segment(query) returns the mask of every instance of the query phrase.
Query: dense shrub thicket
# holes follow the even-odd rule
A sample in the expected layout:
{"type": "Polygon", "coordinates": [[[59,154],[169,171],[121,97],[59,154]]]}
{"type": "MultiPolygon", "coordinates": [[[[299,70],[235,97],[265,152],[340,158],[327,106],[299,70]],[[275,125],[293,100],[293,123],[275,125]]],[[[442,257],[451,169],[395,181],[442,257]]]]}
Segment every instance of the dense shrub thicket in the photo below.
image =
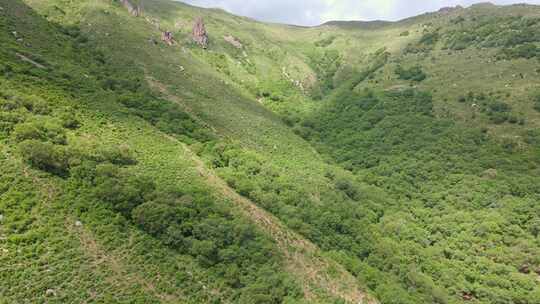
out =
{"type": "Polygon", "coordinates": [[[474,120],[477,117],[477,113],[484,113],[491,123],[496,124],[500,124],[507,123],[524,125],[526,121],[522,113],[517,113],[513,110],[511,105],[504,101],[504,98],[492,93],[486,94],[482,92],[481,93],[477,93],[470,91],[465,95],[458,97],[458,101],[462,103],[468,103],[472,110],[472,116],[474,120]]]}
{"type": "Polygon", "coordinates": [[[398,65],[395,71],[399,78],[405,80],[409,80],[417,82],[421,82],[427,78],[427,76],[420,66],[418,65],[408,68],[404,68],[400,65],[398,65]]]}
{"type": "MultiPolygon", "coordinates": [[[[45,171],[64,179],[66,184],[66,195],[70,197],[71,207],[83,212],[104,208],[122,217],[127,225],[134,225],[180,253],[194,257],[203,268],[208,269],[214,280],[221,282],[228,293],[226,297],[237,303],[281,303],[287,299],[291,301],[303,297],[302,292],[289,275],[279,270],[282,266],[282,258],[275,245],[249,222],[235,214],[229,205],[217,200],[209,190],[190,185],[167,188],[155,183],[149,176],[133,173],[132,167],[138,163],[133,154],[128,148],[114,146],[103,143],[95,150],[82,149],[66,140],[68,129],[62,126],[59,118],[66,110],[57,111],[56,106],[43,112],[43,100],[34,96],[27,96],[4,91],[0,97],[0,115],[3,126],[2,139],[14,141],[23,160],[33,168],[45,171]],[[3,118],[15,117],[9,114],[16,114],[17,120],[3,118]]],[[[180,114],[188,120],[187,114],[180,114]]]]}
{"type": "Polygon", "coordinates": [[[519,58],[534,58],[540,56],[540,51],[538,43],[540,43],[540,35],[538,34],[540,29],[540,18],[517,16],[506,17],[484,15],[469,19],[462,18],[457,27],[448,31],[445,35],[445,47],[454,50],[462,50],[470,47],[489,48],[501,48],[499,57],[508,59],[519,58]]]}
{"type": "Polygon", "coordinates": [[[310,55],[310,60],[311,66],[316,73],[318,78],[318,82],[312,90],[312,97],[315,99],[320,99],[329,92],[334,89],[334,77],[337,72],[341,66],[342,59],[338,51],[334,50],[323,50],[325,51],[314,50],[310,55]]]}
{"type": "Polygon", "coordinates": [[[426,28],[422,36],[419,41],[408,44],[404,51],[405,54],[410,54],[410,53],[414,54],[419,53],[429,52],[434,49],[434,48],[441,38],[440,29],[434,29],[426,28]]]}
{"type": "MultiPolygon", "coordinates": [[[[479,303],[534,303],[540,300],[540,290],[535,286],[536,270],[540,271],[539,246],[537,241],[540,212],[536,203],[540,189],[537,182],[540,160],[537,153],[525,153],[519,149],[520,144],[512,141],[497,142],[481,130],[463,128],[450,121],[434,118],[431,94],[412,90],[380,94],[372,92],[343,92],[318,115],[302,122],[303,135],[323,152],[356,175],[357,180],[351,176],[343,176],[329,169],[327,175],[328,189],[319,191],[316,199],[286,173],[274,167],[259,154],[248,152],[236,145],[208,145],[203,153],[211,157],[214,167],[241,194],[249,197],[284,220],[287,224],[318,244],[365,281],[383,303],[454,303],[474,299],[479,303]],[[384,189],[386,193],[366,185],[367,183],[384,189]]],[[[526,135],[530,144],[539,140],[538,133],[526,135]]],[[[505,105],[495,104],[493,111],[506,111],[505,105]]]]}
{"type": "MultiPolygon", "coordinates": [[[[238,303],[295,303],[304,296],[297,283],[283,269],[283,258],[273,242],[227,203],[207,189],[196,183],[172,186],[166,186],[156,182],[154,177],[141,172],[134,151],[99,138],[99,148],[90,148],[82,143],[89,130],[79,130],[89,118],[94,129],[104,117],[140,122],[137,116],[171,136],[179,136],[185,143],[206,142],[214,138],[211,132],[176,105],[153,94],[145,82],[126,66],[111,60],[90,46],[77,27],[63,29],[57,26],[35,26],[43,32],[50,30],[50,37],[56,37],[61,48],[54,56],[61,62],[54,70],[44,70],[13,58],[12,49],[0,49],[2,72],[0,76],[0,146],[6,147],[1,156],[12,154],[13,159],[22,161],[36,171],[43,180],[49,179],[63,186],[58,194],[66,204],[55,208],[66,208],[65,212],[84,214],[99,224],[114,222],[124,227],[137,228],[144,234],[181,255],[189,256],[198,263],[214,286],[220,287],[214,300],[238,303]],[[77,115],[91,115],[84,120],[77,115]]],[[[0,191],[13,186],[18,180],[5,181],[0,173],[0,191]]],[[[2,201],[1,215],[10,214],[14,209],[2,201]]],[[[23,229],[28,217],[37,216],[28,214],[21,218],[23,229]]],[[[197,290],[191,290],[190,299],[198,299],[197,290]]],[[[55,269],[55,274],[63,275],[64,269],[55,269]]],[[[39,62],[49,65],[44,55],[39,62]]],[[[10,48],[17,49],[21,47],[15,43],[10,48]]],[[[2,26],[6,20],[2,18],[0,22],[2,26]]],[[[46,232],[48,227],[39,228],[46,232]]]]}

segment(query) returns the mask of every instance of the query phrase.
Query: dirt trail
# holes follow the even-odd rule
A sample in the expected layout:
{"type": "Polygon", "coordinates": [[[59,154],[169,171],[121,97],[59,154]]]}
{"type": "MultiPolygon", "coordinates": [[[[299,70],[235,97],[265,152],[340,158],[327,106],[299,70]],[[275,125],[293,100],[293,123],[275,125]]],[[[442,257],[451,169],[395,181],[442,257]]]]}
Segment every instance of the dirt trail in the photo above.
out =
{"type": "Polygon", "coordinates": [[[294,274],[302,284],[303,290],[308,300],[317,300],[317,290],[322,290],[335,297],[345,300],[349,303],[377,303],[362,291],[357,283],[357,280],[340,265],[332,260],[322,257],[319,248],[299,235],[291,231],[286,227],[275,217],[255,204],[250,200],[240,195],[211,170],[207,168],[203,161],[184,144],[186,157],[191,159],[200,175],[206,178],[209,184],[214,187],[226,197],[238,205],[245,215],[249,218],[274,239],[285,256],[287,270],[294,274]]]}
{"type": "MultiPolygon", "coordinates": [[[[315,302],[320,299],[321,290],[334,297],[341,298],[349,303],[360,304],[374,304],[378,302],[362,291],[355,277],[348,272],[339,264],[327,258],[322,257],[320,249],[312,243],[284,226],[276,217],[259,207],[252,201],[240,195],[212,170],[208,168],[204,162],[184,144],[182,144],[186,152],[185,157],[192,160],[196,169],[208,182],[212,186],[226,197],[239,206],[246,216],[276,241],[278,246],[285,256],[287,270],[293,274],[301,282],[305,296],[309,300],[315,302]]],[[[208,125],[199,119],[189,106],[180,98],[169,92],[166,86],[150,76],[145,77],[151,87],[159,92],[168,100],[179,104],[196,119],[204,125],[208,125]]],[[[168,137],[172,140],[177,141],[174,137],[168,137]]]]}

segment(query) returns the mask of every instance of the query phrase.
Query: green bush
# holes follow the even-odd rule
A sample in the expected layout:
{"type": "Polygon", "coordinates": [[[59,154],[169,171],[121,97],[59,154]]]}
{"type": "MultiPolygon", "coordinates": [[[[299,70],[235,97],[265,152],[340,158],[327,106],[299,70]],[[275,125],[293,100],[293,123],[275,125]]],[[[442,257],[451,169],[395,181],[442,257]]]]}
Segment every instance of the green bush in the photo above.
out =
{"type": "Polygon", "coordinates": [[[435,46],[440,39],[441,36],[438,30],[433,31],[426,31],[423,35],[418,42],[408,44],[404,51],[405,54],[410,53],[417,53],[430,52],[435,46]]]}
{"type": "Polygon", "coordinates": [[[537,93],[536,92],[532,98],[533,103],[533,107],[536,111],[540,112],[540,92],[537,93]]]}
{"type": "Polygon", "coordinates": [[[108,162],[116,165],[125,166],[133,165],[137,163],[133,153],[128,146],[116,146],[112,147],[104,147],[97,150],[96,160],[99,162],[108,162]]]}
{"type": "Polygon", "coordinates": [[[403,68],[401,65],[398,65],[395,71],[399,78],[405,80],[410,80],[418,82],[424,81],[427,77],[427,76],[419,65],[414,66],[408,69],[403,68]]]}
{"type": "Polygon", "coordinates": [[[147,202],[140,205],[133,210],[131,216],[134,222],[145,231],[154,236],[159,236],[164,234],[169,226],[173,225],[177,220],[179,213],[177,209],[170,205],[156,202],[147,202]]]}
{"type": "Polygon", "coordinates": [[[63,127],[69,129],[73,129],[71,130],[78,129],[81,125],[81,123],[77,118],[76,114],[72,111],[65,111],[59,115],[60,120],[63,127]]]}
{"type": "Polygon", "coordinates": [[[155,185],[146,177],[129,175],[112,164],[103,163],[96,167],[95,186],[94,191],[96,196],[104,202],[114,210],[129,218],[133,210],[140,205],[151,198],[154,193],[155,185]]]}
{"type": "Polygon", "coordinates": [[[189,139],[204,142],[211,140],[214,136],[209,129],[196,121],[178,105],[165,100],[160,99],[153,96],[149,92],[142,91],[135,93],[125,93],[119,96],[118,101],[127,107],[131,109],[134,114],[150,122],[164,132],[175,135],[184,136],[189,139]]]}
{"type": "Polygon", "coordinates": [[[67,143],[67,139],[66,134],[64,128],[52,121],[48,119],[39,119],[19,124],[14,127],[13,134],[16,140],[20,142],[31,139],[43,141],[48,141],[54,144],[59,144],[64,145],[67,143]]]}
{"type": "Polygon", "coordinates": [[[540,52],[537,43],[540,42],[540,37],[537,33],[540,28],[539,22],[540,18],[534,18],[518,16],[498,16],[484,15],[473,18],[469,21],[463,19],[454,27],[445,33],[446,40],[445,47],[455,50],[460,50],[475,46],[476,47],[501,48],[500,55],[496,57],[503,59],[523,58],[529,59],[540,56],[540,52]]]}
{"type": "Polygon", "coordinates": [[[315,42],[315,46],[320,47],[326,47],[332,44],[337,37],[333,35],[331,36],[330,36],[315,42]]]}
{"type": "Polygon", "coordinates": [[[342,58],[339,52],[335,50],[326,50],[324,51],[318,51],[314,52],[309,55],[310,63],[311,66],[316,73],[318,78],[317,86],[313,88],[313,92],[312,96],[315,97],[321,98],[329,92],[334,89],[334,77],[342,64],[342,58]]]}
{"type": "Polygon", "coordinates": [[[503,113],[510,112],[511,110],[511,106],[508,104],[504,102],[500,101],[493,101],[488,104],[489,111],[493,113],[494,112],[503,113]]]}
{"type": "Polygon", "coordinates": [[[502,50],[502,52],[507,58],[511,59],[522,58],[529,59],[537,57],[540,55],[540,49],[536,45],[531,43],[527,43],[527,44],[520,45],[512,48],[506,48],[502,50]]]}
{"type": "Polygon", "coordinates": [[[19,150],[24,160],[33,167],[58,175],[63,176],[67,175],[69,171],[69,154],[66,148],[62,146],[55,145],[51,143],[38,141],[39,140],[30,139],[32,140],[25,140],[19,144],[19,150]]]}

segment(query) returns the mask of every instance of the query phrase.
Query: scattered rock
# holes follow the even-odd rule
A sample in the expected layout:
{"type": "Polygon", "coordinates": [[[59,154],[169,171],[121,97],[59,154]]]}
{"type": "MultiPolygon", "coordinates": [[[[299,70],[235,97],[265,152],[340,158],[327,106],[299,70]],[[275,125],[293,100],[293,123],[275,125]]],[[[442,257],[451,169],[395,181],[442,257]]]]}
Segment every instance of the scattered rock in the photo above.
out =
{"type": "Polygon", "coordinates": [[[229,43],[235,47],[239,49],[243,48],[243,46],[241,42],[236,38],[231,35],[227,35],[223,37],[225,41],[229,43]]]}
{"type": "Polygon", "coordinates": [[[464,301],[471,301],[475,298],[474,297],[471,293],[463,293],[463,296],[462,297],[464,301]]]}
{"type": "Polygon", "coordinates": [[[185,68],[183,66],[179,66],[180,71],[183,71],[181,72],[185,71],[185,68]]]}
{"type": "Polygon", "coordinates": [[[4,217],[1,213],[0,215],[0,222],[2,222],[4,218],[4,217]]]}
{"type": "Polygon", "coordinates": [[[16,39],[18,37],[18,33],[15,31],[13,31],[12,34],[16,39]]]}
{"type": "Polygon", "coordinates": [[[150,43],[154,45],[158,45],[158,41],[157,40],[153,38],[149,38],[148,41],[150,43]]]}
{"type": "Polygon", "coordinates": [[[208,36],[203,19],[200,17],[196,17],[195,24],[194,23],[192,36],[194,41],[198,44],[205,50],[208,46],[208,36]]]}
{"type": "Polygon", "coordinates": [[[175,43],[172,32],[168,31],[164,31],[161,36],[161,40],[167,44],[167,45],[171,46],[175,44],[175,43]]]}
{"type": "Polygon", "coordinates": [[[524,274],[529,274],[531,273],[530,266],[531,265],[525,264],[520,267],[519,272],[523,273],[524,274]]]}
{"type": "Polygon", "coordinates": [[[128,0],[121,0],[122,5],[127,9],[130,14],[136,17],[141,15],[142,11],[142,8],[138,6],[133,4],[128,0]]]}
{"type": "Polygon", "coordinates": [[[56,291],[52,289],[47,289],[45,293],[47,295],[45,296],[51,297],[56,296],[56,291]]]}
{"type": "Polygon", "coordinates": [[[77,220],[75,223],[76,228],[77,227],[81,227],[82,226],[82,222],[77,220]]]}

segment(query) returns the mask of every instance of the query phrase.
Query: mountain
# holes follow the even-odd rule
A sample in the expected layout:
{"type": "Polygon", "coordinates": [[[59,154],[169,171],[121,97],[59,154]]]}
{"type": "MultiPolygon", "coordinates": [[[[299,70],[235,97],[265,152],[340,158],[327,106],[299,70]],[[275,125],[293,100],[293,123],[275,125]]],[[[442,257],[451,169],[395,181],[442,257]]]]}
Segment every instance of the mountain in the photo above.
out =
{"type": "Polygon", "coordinates": [[[498,6],[486,4],[445,9],[396,22],[331,22],[314,28],[262,23],[215,9],[203,9],[167,0],[46,0],[0,0],[0,225],[0,303],[502,303],[540,303],[540,68],[540,7],[529,5],[498,6]]]}

